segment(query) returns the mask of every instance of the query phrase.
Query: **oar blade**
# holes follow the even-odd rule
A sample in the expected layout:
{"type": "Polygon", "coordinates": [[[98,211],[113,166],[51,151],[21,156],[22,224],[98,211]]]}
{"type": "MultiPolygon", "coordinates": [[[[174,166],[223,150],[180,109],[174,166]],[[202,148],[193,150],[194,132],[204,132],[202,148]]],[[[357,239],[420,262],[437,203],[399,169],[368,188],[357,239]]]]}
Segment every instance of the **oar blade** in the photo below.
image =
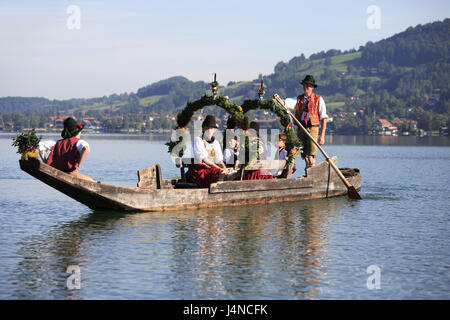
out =
{"type": "Polygon", "coordinates": [[[349,188],[348,186],[348,195],[350,199],[361,200],[362,198],[361,196],[355,188],[354,186],[350,186],[349,188]]]}

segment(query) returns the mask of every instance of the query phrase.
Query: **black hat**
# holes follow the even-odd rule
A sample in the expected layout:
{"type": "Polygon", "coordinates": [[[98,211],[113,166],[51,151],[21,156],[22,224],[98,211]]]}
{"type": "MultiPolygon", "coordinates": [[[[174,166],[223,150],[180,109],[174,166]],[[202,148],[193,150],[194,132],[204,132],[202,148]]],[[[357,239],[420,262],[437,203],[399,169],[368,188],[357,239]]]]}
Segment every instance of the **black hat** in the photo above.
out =
{"type": "Polygon", "coordinates": [[[251,122],[249,127],[252,129],[253,129],[257,132],[259,132],[260,128],[259,123],[258,123],[254,121],[251,122]]]}
{"type": "Polygon", "coordinates": [[[85,125],[80,124],[76,122],[73,118],[69,117],[70,118],[65,119],[63,125],[64,123],[64,127],[61,133],[61,137],[64,139],[69,138],[71,138],[75,136],[81,131],[82,131],[85,125]]]}
{"type": "Polygon", "coordinates": [[[239,125],[240,129],[244,130],[248,130],[250,126],[250,121],[248,116],[246,114],[241,121],[240,120],[239,125]]]}
{"type": "Polygon", "coordinates": [[[306,84],[310,84],[314,86],[315,89],[317,86],[315,82],[315,80],[313,76],[311,75],[307,75],[301,83],[301,85],[306,84]]]}
{"type": "Polygon", "coordinates": [[[211,115],[207,115],[205,119],[202,124],[202,128],[207,127],[211,127],[218,128],[218,125],[216,123],[215,117],[211,115]]]}
{"type": "Polygon", "coordinates": [[[227,129],[234,129],[236,126],[236,120],[233,116],[229,116],[231,117],[228,117],[226,125],[227,129]]]}
{"type": "Polygon", "coordinates": [[[253,120],[250,124],[250,128],[254,130],[255,130],[257,136],[259,137],[259,132],[260,128],[259,123],[258,123],[254,121],[253,120]]]}

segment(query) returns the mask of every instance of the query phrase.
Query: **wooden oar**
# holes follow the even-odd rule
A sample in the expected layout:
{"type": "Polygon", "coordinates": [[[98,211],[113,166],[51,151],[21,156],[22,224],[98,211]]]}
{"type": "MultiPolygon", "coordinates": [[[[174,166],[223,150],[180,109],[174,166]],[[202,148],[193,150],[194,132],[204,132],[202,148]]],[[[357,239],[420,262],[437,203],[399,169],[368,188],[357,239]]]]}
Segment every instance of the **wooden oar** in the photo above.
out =
{"type": "Polygon", "coordinates": [[[349,198],[354,199],[362,199],[362,198],[358,192],[355,187],[350,184],[336,165],[332,162],[330,158],[319,144],[303,126],[298,120],[291,112],[289,109],[284,106],[283,106],[291,117],[294,119],[297,124],[303,131],[313,142],[319,149],[322,153],[328,162],[338,175],[346,186],[348,191],[348,194],[349,198]]]}

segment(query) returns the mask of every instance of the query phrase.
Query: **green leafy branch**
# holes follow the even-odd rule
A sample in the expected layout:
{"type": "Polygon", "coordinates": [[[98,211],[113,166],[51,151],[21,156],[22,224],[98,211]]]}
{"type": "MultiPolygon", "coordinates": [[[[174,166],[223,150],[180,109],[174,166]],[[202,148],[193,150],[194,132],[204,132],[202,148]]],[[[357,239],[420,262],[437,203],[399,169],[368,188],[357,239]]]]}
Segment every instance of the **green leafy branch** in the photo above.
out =
{"type": "Polygon", "coordinates": [[[27,152],[31,152],[35,150],[39,147],[39,143],[42,138],[42,136],[36,136],[35,130],[34,128],[24,133],[17,134],[15,138],[13,138],[13,141],[12,146],[16,147],[18,148],[17,153],[22,154],[26,153],[27,152]]]}

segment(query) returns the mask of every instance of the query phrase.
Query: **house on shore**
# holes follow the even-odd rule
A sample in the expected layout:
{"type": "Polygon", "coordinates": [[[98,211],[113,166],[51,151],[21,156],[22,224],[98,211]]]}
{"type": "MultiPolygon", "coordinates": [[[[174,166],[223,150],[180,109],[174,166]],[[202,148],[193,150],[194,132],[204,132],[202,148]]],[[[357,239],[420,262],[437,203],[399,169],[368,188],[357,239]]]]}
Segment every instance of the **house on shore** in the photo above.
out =
{"type": "Polygon", "coordinates": [[[398,128],[392,124],[392,123],[385,119],[381,119],[380,117],[375,124],[375,131],[379,134],[377,135],[394,136],[398,135],[398,128]]]}

